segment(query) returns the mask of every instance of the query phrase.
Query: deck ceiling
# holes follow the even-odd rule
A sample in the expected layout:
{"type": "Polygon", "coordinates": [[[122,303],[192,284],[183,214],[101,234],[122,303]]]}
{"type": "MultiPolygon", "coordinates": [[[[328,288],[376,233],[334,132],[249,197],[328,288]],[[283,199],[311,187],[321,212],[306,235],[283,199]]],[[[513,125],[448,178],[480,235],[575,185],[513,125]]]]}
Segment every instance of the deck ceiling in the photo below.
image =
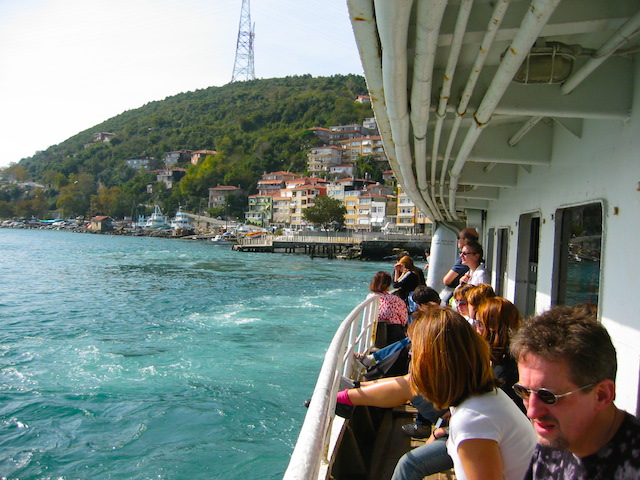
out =
{"type": "Polygon", "coordinates": [[[434,221],[462,221],[469,209],[485,209],[498,198],[502,189],[518,188],[518,179],[530,174],[533,168],[548,166],[552,160],[553,130],[560,127],[579,137],[584,119],[622,120],[629,117],[633,92],[633,57],[640,45],[640,3],[636,0],[454,0],[348,0],[349,11],[375,113],[390,164],[403,188],[419,209],[434,221]],[[569,46],[576,59],[568,77],[559,83],[515,83],[513,78],[523,64],[534,65],[531,47],[548,47],[555,43],[569,46]]]}

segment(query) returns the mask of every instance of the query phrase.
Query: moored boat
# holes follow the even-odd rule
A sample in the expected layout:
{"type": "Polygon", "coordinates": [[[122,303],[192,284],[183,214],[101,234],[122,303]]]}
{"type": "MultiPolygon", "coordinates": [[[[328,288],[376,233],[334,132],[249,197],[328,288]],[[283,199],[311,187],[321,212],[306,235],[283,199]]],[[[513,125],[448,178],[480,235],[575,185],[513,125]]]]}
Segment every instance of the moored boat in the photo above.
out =
{"type": "Polygon", "coordinates": [[[237,237],[234,233],[230,232],[225,232],[215,236],[211,240],[212,243],[218,245],[232,245],[237,243],[237,237]]]}
{"type": "Polygon", "coordinates": [[[149,229],[165,229],[170,228],[166,217],[162,213],[159,205],[155,205],[154,211],[149,218],[145,222],[144,228],[149,229]]]}
{"type": "Polygon", "coordinates": [[[182,211],[182,207],[179,208],[174,217],[171,221],[170,225],[172,229],[177,230],[190,230],[192,227],[189,215],[182,211]]]}

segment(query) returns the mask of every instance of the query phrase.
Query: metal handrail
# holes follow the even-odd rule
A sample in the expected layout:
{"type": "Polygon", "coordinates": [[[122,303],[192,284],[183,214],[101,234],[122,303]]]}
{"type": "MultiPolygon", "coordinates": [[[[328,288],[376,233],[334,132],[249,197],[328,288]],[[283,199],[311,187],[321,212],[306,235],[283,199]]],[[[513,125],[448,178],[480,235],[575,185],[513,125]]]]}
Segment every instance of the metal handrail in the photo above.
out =
{"type": "Polygon", "coordinates": [[[374,337],[373,333],[379,310],[379,296],[373,295],[353,309],[338,328],[327,351],[311,400],[310,404],[288,467],[283,478],[287,480],[306,480],[318,478],[319,471],[323,466],[328,467],[331,461],[328,457],[331,427],[335,414],[336,397],[341,375],[350,376],[354,368],[354,352],[366,352],[373,345],[374,337]]]}

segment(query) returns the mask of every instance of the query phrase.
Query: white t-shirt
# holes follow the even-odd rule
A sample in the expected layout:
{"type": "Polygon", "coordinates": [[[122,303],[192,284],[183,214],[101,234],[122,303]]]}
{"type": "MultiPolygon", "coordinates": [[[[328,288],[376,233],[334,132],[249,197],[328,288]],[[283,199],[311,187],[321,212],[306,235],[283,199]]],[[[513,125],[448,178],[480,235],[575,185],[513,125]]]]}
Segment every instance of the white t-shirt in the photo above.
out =
{"type": "Polygon", "coordinates": [[[450,435],[447,441],[447,450],[453,461],[457,480],[467,480],[459,457],[457,453],[458,447],[463,441],[471,439],[488,439],[498,442],[504,470],[504,479],[509,480],[521,480],[526,472],[530,462],[536,443],[536,437],[533,427],[528,419],[518,408],[515,403],[500,389],[485,394],[473,396],[464,401],[458,407],[451,407],[450,435]]]}

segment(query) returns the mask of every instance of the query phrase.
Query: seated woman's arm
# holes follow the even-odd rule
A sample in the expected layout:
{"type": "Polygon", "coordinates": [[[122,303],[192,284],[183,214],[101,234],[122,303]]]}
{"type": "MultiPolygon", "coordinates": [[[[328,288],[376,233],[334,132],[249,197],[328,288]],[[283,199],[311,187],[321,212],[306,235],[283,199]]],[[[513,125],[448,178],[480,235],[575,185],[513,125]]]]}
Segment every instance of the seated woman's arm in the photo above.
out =
{"type": "Polygon", "coordinates": [[[360,388],[346,390],[349,399],[353,405],[359,405],[374,406],[384,408],[388,408],[402,405],[408,401],[414,396],[409,385],[409,378],[407,374],[406,376],[386,378],[378,381],[368,382],[361,384],[360,388]]]}
{"type": "Polygon", "coordinates": [[[469,439],[460,443],[458,447],[458,453],[465,475],[468,480],[500,480],[504,478],[503,465],[498,443],[496,441],[488,439],[469,439]]]}

